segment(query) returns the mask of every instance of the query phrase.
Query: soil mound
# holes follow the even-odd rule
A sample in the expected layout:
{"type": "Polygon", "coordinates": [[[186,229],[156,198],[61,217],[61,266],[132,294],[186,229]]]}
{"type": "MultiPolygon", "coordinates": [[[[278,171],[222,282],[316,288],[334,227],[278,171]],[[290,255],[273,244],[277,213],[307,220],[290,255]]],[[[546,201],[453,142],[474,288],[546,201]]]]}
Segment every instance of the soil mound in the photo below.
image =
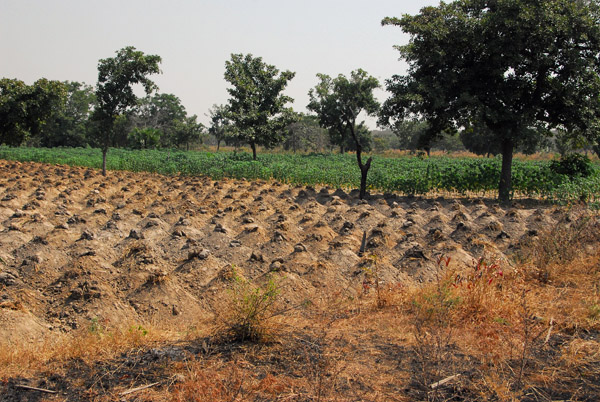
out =
{"type": "Polygon", "coordinates": [[[380,280],[386,283],[413,283],[431,280],[440,255],[450,256],[455,267],[470,266],[476,258],[499,259],[515,253],[523,241],[536,236],[540,229],[558,223],[557,207],[525,200],[505,208],[492,200],[427,198],[373,195],[363,202],[341,190],[292,186],[261,181],[225,180],[217,182],[204,178],[168,177],[144,173],[112,172],[105,178],[92,169],[6,161],[0,161],[0,304],[0,336],[6,339],[43,336],[53,331],[70,331],[98,320],[105,322],[193,322],[198,315],[210,311],[212,304],[227,285],[222,273],[234,266],[246,278],[259,281],[270,272],[278,272],[286,288],[284,296],[290,303],[298,301],[318,288],[333,286],[359,291],[365,273],[361,264],[361,244],[365,244],[363,256],[376,255],[380,280]]]}

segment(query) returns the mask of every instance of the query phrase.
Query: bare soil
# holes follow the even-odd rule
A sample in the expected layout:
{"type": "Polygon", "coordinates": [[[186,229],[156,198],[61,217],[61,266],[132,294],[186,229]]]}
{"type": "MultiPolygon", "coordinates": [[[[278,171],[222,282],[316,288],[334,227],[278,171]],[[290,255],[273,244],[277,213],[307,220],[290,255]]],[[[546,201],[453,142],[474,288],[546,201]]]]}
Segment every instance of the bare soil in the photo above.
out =
{"type": "Polygon", "coordinates": [[[283,185],[278,183],[225,180],[217,182],[205,178],[169,177],[141,173],[111,172],[106,178],[91,169],[1,161],[3,176],[0,180],[0,304],[0,338],[9,339],[34,338],[87,325],[93,320],[116,322],[192,322],[208,308],[208,301],[222,283],[220,273],[234,265],[250,280],[274,270],[286,272],[291,303],[313,293],[316,287],[348,288],[362,280],[359,254],[362,238],[366,232],[366,254],[377,255],[380,280],[386,283],[414,283],[430,280],[439,255],[449,256],[460,264],[468,265],[485,253],[490,258],[504,258],[517,250],[521,241],[535,236],[542,228],[556,224],[556,207],[530,201],[519,201],[510,206],[501,206],[492,200],[470,199],[425,199],[410,197],[371,195],[367,201],[359,201],[355,194],[325,187],[316,189],[283,185]]]}
{"type": "MultiPolygon", "coordinates": [[[[510,266],[523,245],[535,239],[541,231],[558,224],[563,209],[540,201],[520,200],[504,206],[491,199],[408,197],[390,194],[373,194],[362,202],[355,191],[294,186],[274,182],[234,180],[214,181],[210,179],[111,171],[107,177],[92,169],[0,160],[0,335],[3,345],[51,338],[56,335],[89,329],[96,325],[123,327],[135,324],[178,328],[193,327],[201,317],[211,317],[229,283],[226,277],[233,268],[249,280],[259,282],[271,271],[280,276],[283,304],[293,307],[319,294],[341,290],[357,297],[365,285],[366,271],[359,251],[364,237],[364,255],[376,255],[378,280],[381,284],[409,286],[430,282],[436,274],[440,256],[450,257],[454,267],[470,267],[481,257],[510,266]]],[[[107,373],[128,359],[160,361],[171,352],[174,362],[184,353],[207,353],[212,346],[202,342],[137,352],[118,362],[104,362],[107,373]]],[[[284,355],[296,348],[312,348],[316,341],[305,334],[294,336],[286,347],[275,346],[272,353],[284,355]]],[[[370,346],[393,371],[391,359],[402,360],[402,349],[386,350],[386,342],[374,340],[370,346]]],[[[208,369],[223,373],[235,369],[225,365],[208,369]]],[[[14,388],[11,400],[24,400],[14,388]]],[[[72,363],[70,370],[81,372],[83,366],[72,363]]],[[[153,379],[151,371],[147,373],[146,384],[153,379]]],[[[108,375],[106,381],[118,381],[108,375]]]]}

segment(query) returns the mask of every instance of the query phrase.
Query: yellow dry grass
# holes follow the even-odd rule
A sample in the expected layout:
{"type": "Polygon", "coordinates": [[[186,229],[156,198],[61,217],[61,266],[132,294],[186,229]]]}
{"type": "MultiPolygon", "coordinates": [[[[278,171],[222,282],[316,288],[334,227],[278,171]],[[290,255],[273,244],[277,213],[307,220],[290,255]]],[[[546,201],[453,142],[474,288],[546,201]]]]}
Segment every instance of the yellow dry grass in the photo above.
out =
{"type": "MultiPolygon", "coordinates": [[[[356,289],[326,289],[312,296],[310,303],[276,316],[276,322],[265,323],[272,331],[268,339],[255,343],[228,341],[210,321],[199,323],[200,331],[179,331],[130,325],[124,328],[104,328],[100,323],[71,335],[66,335],[35,344],[2,345],[0,349],[0,379],[6,382],[15,379],[73,375],[73,361],[96,366],[112,362],[108,385],[100,387],[107,374],[91,371],[83,378],[63,379],[76,389],[69,397],[96,401],[113,400],[123,390],[156,380],[159,385],[137,392],[128,400],[179,401],[327,401],[350,400],[389,401],[431,400],[551,400],[566,394],[570,400],[592,400],[600,396],[600,255],[593,218],[583,227],[572,225],[582,236],[553,229],[541,234],[518,264],[482,259],[465,268],[440,256],[437,280],[417,286],[384,284],[356,289]],[[168,348],[174,345],[188,345],[185,357],[141,363],[131,369],[123,362],[127,357],[155,348],[168,348]],[[548,244],[560,245],[550,258],[540,252],[549,253],[548,244]],[[435,382],[450,378],[446,384],[435,387],[435,382]]],[[[378,280],[375,263],[370,256],[370,284],[378,280]]],[[[65,400],[63,394],[47,400],[65,400]]]]}

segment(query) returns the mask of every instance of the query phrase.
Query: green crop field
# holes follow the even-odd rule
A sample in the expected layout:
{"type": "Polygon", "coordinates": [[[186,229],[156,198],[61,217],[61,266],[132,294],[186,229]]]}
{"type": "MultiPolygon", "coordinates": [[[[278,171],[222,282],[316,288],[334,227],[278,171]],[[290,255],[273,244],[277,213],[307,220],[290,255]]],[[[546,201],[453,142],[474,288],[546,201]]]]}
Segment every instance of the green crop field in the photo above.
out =
{"type": "MultiPolygon", "coordinates": [[[[359,188],[360,176],[354,155],[324,154],[298,155],[294,154],[261,154],[255,162],[248,153],[151,150],[134,151],[112,148],[108,154],[107,167],[111,170],[143,171],[171,175],[177,174],[194,176],[205,175],[217,180],[223,178],[276,180],[287,183],[303,185],[326,185],[336,188],[359,188]]],[[[484,195],[493,196],[498,186],[501,158],[465,158],[433,157],[425,159],[410,157],[385,158],[376,156],[369,174],[368,188],[374,191],[417,195],[436,194],[459,195],[484,195]]],[[[562,203],[585,201],[592,205],[600,204],[600,167],[595,163],[592,175],[586,178],[570,178],[552,171],[548,161],[524,161],[514,160],[512,169],[514,197],[535,197],[562,203]]],[[[82,148],[13,148],[2,146],[0,150],[0,158],[10,160],[39,162],[101,168],[101,153],[98,149],[82,148]]]]}

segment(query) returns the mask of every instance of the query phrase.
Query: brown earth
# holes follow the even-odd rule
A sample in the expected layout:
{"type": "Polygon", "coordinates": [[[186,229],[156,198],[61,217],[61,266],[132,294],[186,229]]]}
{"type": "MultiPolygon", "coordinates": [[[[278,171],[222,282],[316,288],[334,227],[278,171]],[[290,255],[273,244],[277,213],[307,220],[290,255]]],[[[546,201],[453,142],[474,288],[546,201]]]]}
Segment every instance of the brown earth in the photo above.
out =
{"type": "Polygon", "coordinates": [[[564,209],[540,201],[522,200],[503,206],[490,199],[458,198],[421,198],[374,194],[362,202],[355,193],[337,189],[291,186],[280,183],[165,176],[112,171],[107,178],[90,169],[0,160],[0,401],[311,401],[553,401],[560,400],[597,401],[600,396],[600,218],[587,208],[564,209]],[[253,343],[229,337],[245,304],[237,304],[235,275],[262,286],[272,277],[280,289],[275,313],[257,324],[268,335],[253,343]],[[229,308],[235,320],[227,322],[229,308]]]}
{"type": "Polygon", "coordinates": [[[439,255],[450,256],[456,266],[471,266],[475,258],[503,259],[519,250],[521,242],[535,237],[542,228],[557,224],[559,208],[534,201],[520,201],[504,207],[489,199],[427,199],[389,195],[371,195],[367,201],[358,200],[355,193],[325,187],[316,189],[261,181],[225,180],[216,182],[206,178],[170,177],[142,173],[112,172],[106,178],[91,169],[30,163],[0,161],[0,292],[0,338],[6,340],[44,337],[50,334],[71,331],[97,321],[105,323],[152,323],[191,325],[201,316],[210,313],[213,302],[225,285],[223,275],[234,266],[246,279],[259,280],[272,270],[284,273],[285,301],[293,306],[319,289],[333,287],[356,292],[366,276],[359,255],[363,233],[366,237],[366,254],[376,256],[379,280],[389,284],[413,284],[432,279],[439,255]]]}

